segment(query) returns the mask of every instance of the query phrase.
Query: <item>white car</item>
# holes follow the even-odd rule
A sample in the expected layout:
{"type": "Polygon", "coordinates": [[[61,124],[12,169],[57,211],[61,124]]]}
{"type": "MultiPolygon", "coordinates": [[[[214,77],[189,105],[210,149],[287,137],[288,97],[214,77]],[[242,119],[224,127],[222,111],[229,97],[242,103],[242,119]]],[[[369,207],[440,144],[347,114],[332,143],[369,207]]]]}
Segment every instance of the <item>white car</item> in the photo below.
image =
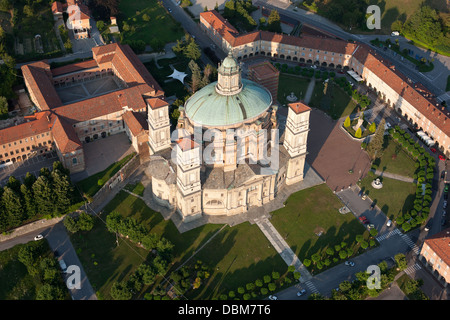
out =
{"type": "Polygon", "coordinates": [[[389,227],[392,225],[392,221],[390,220],[388,220],[386,226],[389,227]]]}
{"type": "Polygon", "coordinates": [[[305,294],[306,292],[305,288],[304,290],[303,288],[302,290],[297,292],[297,296],[299,297],[305,294]]]}
{"type": "Polygon", "coordinates": [[[60,262],[59,263],[61,268],[64,273],[66,273],[67,269],[67,266],[64,260],[62,259],[58,261],[60,262]]]}
{"type": "Polygon", "coordinates": [[[355,265],[355,263],[351,261],[345,261],[345,265],[347,266],[354,267],[355,265]]]}
{"type": "Polygon", "coordinates": [[[269,298],[269,300],[278,300],[278,298],[274,295],[270,295],[269,298]]]}
{"type": "Polygon", "coordinates": [[[317,69],[317,66],[315,65],[311,65],[311,68],[316,69],[317,69]]]}
{"type": "Polygon", "coordinates": [[[33,240],[38,241],[43,239],[43,235],[41,234],[39,234],[33,238],[35,239],[33,240]]]}

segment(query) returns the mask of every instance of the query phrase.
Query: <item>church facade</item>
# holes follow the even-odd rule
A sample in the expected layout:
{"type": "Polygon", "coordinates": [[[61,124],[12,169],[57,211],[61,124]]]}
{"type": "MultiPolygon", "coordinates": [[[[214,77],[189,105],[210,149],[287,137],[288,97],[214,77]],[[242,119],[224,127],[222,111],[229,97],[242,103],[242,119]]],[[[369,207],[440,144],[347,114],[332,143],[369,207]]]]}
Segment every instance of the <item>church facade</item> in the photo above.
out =
{"type": "Polygon", "coordinates": [[[161,122],[156,123],[153,111],[149,112],[149,145],[154,145],[152,135],[158,137],[159,149],[151,147],[150,162],[147,171],[152,180],[152,190],[154,198],[159,204],[172,208],[176,208],[185,223],[206,215],[232,215],[244,213],[254,206],[262,206],[275,198],[278,191],[286,185],[294,184],[303,180],[309,122],[310,108],[300,102],[290,104],[285,132],[282,137],[278,137],[277,106],[272,100],[271,93],[265,88],[250,80],[242,79],[240,65],[230,53],[218,67],[218,81],[207,85],[190,97],[180,109],[180,116],[177,127],[169,139],[167,129],[167,120],[163,120],[168,111],[161,112],[161,122]]]}

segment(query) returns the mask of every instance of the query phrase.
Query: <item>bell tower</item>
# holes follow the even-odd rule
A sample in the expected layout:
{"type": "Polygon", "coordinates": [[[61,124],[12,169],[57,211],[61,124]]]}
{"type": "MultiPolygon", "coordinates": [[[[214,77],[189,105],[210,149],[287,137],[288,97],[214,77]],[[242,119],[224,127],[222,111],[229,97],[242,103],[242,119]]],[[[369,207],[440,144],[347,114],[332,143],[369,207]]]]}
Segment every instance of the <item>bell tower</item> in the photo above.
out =
{"type": "Polygon", "coordinates": [[[303,180],[303,176],[305,160],[307,153],[307,138],[309,130],[309,118],[311,109],[301,102],[288,104],[289,107],[286,125],[285,135],[283,145],[291,157],[288,161],[286,177],[286,183],[288,186],[303,180]]]}

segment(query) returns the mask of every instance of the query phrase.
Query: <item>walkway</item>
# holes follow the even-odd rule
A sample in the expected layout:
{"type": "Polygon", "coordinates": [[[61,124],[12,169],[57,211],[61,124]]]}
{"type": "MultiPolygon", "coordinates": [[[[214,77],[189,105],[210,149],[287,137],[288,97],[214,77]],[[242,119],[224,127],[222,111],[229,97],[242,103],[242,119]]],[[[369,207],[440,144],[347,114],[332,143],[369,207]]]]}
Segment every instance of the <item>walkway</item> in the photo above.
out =
{"type": "Polygon", "coordinates": [[[304,100],[305,104],[309,105],[309,102],[311,98],[315,86],[316,80],[313,76],[308,86],[307,91],[306,91],[304,100]]]}
{"type": "Polygon", "coordinates": [[[376,170],[371,169],[371,171],[375,173],[375,175],[382,177],[385,177],[397,180],[406,182],[415,183],[418,181],[414,179],[409,177],[391,173],[382,171],[376,170]]]}

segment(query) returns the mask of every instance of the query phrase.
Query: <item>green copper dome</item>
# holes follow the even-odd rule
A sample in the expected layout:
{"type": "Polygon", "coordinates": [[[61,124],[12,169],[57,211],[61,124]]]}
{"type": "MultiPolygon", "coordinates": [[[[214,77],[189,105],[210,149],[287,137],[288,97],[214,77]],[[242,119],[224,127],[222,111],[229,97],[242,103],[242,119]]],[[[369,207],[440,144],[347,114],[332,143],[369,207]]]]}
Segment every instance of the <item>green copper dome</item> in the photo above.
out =
{"type": "Polygon", "coordinates": [[[242,79],[242,89],[237,94],[231,95],[221,95],[216,90],[216,82],[209,84],[197,92],[186,101],[185,106],[185,114],[194,124],[209,127],[217,127],[232,126],[247,120],[255,119],[267,110],[272,105],[272,98],[270,92],[265,88],[250,80],[242,79]]]}

